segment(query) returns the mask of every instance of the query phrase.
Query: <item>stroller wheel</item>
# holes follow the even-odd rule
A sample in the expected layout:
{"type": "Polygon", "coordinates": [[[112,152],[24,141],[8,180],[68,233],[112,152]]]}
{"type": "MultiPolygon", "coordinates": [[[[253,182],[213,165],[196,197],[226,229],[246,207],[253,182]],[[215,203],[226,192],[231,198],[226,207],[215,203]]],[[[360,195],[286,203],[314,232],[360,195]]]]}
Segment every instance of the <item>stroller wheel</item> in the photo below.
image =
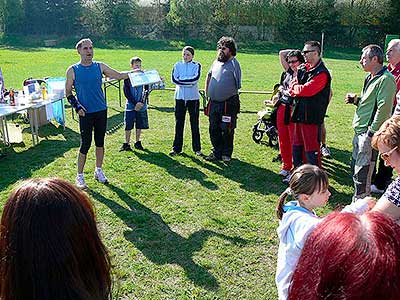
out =
{"type": "Polygon", "coordinates": [[[269,133],[269,143],[270,147],[276,147],[278,144],[278,134],[276,128],[273,128],[269,133]]]}
{"type": "Polygon", "coordinates": [[[254,131],[253,132],[252,137],[254,141],[254,142],[259,143],[260,143],[263,137],[263,132],[261,131],[256,130],[254,131]]]}

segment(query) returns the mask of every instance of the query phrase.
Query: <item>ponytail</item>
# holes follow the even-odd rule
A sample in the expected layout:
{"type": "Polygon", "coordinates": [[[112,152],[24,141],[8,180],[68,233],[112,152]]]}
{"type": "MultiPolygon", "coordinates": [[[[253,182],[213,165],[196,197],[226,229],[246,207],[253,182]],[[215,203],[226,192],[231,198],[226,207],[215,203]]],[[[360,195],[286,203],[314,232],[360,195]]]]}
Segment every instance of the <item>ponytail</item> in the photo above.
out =
{"type": "Polygon", "coordinates": [[[284,212],[284,210],[283,208],[287,198],[288,198],[288,196],[292,194],[290,187],[289,187],[280,195],[279,200],[276,209],[277,216],[279,220],[281,220],[283,216],[284,212]]]}

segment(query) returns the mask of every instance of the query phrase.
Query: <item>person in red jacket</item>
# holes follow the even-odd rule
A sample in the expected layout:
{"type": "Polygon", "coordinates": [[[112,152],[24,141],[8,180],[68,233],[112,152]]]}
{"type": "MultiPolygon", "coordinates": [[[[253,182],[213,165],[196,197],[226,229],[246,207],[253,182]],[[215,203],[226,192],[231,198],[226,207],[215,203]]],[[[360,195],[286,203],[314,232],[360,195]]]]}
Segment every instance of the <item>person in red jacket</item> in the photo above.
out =
{"type": "Polygon", "coordinates": [[[305,58],[306,63],[299,67],[297,77],[292,82],[289,89],[289,93],[294,98],[294,106],[291,121],[295,123],[293,147],[293,159],[294,167],[297,167],[304,163],[321,166],[319,133],[320,127],[323,122],[328,104],[331,90],[331,77],[321,58],[321,47],[319,42],[315,41],[306,41],[302,52],[305,58]]]}

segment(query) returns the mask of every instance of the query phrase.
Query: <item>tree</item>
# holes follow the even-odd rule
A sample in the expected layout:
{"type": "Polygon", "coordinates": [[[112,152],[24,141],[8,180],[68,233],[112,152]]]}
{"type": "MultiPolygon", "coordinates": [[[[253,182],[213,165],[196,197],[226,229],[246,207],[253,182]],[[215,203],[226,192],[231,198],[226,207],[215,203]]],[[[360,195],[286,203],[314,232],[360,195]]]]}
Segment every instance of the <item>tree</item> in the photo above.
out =
{"type": "Polygon", "coordinates": [[[24,20],[21,0],[4,0],[4,10],[3,15],[4,24],[3,26],[5,35],[6,34],[10,34],[21,33],[23,28],[24,20]]]}

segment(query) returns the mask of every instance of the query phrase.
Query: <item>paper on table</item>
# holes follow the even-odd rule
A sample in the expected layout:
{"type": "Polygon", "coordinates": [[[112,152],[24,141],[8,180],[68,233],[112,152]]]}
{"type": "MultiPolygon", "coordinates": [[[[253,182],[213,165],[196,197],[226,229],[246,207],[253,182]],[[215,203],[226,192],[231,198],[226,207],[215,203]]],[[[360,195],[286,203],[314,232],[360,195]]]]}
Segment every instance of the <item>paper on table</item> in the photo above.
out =
{"type": "Polygon", "coordinates": [[[157,70],[146,70],[148,71],[138,72],[133,72],[128,74],[132,87],[146,85],[162,81],[157,70]]]}

